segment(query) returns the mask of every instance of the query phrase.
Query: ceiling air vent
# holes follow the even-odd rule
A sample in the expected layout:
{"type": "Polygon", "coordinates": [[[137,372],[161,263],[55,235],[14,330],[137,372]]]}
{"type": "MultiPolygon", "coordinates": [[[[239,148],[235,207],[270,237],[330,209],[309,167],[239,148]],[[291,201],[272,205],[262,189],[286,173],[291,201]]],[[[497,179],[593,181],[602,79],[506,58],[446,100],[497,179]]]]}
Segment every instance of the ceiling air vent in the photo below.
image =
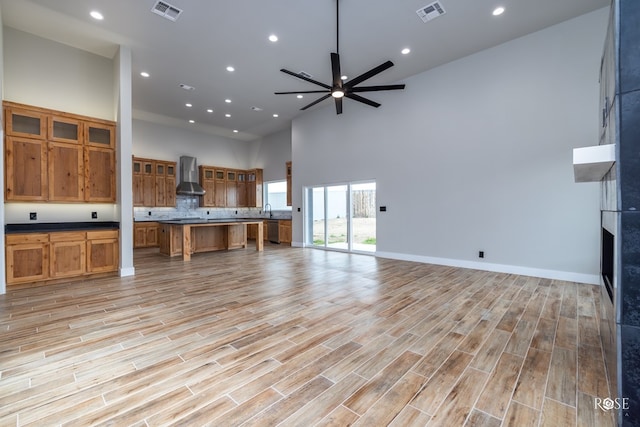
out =
{"type": "Polygon", "coordinates": [[[438,17],[446,13],[440,2],[436,1],[424,7],[423,7],[416,11],[418,15],[425,23],[438,17]]]}
{"type": "Polygon", "coordinates": [[[151,11],[154,13],[174,22],[178,19],[182,12],[183,11],[176,7],[165,2],[160,0],[158,0],[154,5],[151,11]]]}

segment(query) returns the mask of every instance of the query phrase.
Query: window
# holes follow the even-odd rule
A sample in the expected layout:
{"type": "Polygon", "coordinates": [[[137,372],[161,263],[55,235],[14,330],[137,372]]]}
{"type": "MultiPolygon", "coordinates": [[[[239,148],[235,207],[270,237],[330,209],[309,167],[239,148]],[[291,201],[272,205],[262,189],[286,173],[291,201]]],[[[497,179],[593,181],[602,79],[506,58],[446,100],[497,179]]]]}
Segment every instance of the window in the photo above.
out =
{"type": "Polygon", "coordinates": [[[291,210],[291,206],[286,206],[286,194],[287,188],[286,181],[281,181],[266,182],[264,192],[265,196],[264,200],[266,205],[267,203],[271,205],[271,211],[282,210],[291,210]]]}

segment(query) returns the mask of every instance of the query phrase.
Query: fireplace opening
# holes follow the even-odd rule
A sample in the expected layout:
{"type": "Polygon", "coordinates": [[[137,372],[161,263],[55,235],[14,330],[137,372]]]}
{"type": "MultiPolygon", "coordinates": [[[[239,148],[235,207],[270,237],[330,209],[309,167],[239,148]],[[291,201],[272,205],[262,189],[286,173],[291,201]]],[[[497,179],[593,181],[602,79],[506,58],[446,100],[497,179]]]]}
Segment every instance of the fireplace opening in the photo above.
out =
{"type": "Polygon", "coordinates": [[[601,272],[604,284],[612,304],[613,302],[613,291],[614,269],[614,235],[604,228],[602,228],[602,237],[601,260],[601,272]]]}

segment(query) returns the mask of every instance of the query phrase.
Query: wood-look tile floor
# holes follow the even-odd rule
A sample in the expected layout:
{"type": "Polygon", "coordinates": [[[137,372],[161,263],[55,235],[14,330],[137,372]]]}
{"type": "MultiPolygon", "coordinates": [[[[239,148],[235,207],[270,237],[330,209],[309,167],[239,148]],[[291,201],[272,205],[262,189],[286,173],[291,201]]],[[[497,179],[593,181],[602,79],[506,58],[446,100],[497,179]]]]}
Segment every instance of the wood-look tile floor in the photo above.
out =
{"type": "Polygon", "coordinates": [[[599,290],[594,286],[307,249],[267,246],[262,254],[251,249],[196,255],[189,264],[159,255],[156,250],[138,250],[135,255],[136,277],[108,278],[39,287],[11,288],[0,300],[0,425],[68,426],[108,425],[315,426],[611,426],[612,414],[595,409],[594,398],[609,396],[598,329],[599,290]]]}

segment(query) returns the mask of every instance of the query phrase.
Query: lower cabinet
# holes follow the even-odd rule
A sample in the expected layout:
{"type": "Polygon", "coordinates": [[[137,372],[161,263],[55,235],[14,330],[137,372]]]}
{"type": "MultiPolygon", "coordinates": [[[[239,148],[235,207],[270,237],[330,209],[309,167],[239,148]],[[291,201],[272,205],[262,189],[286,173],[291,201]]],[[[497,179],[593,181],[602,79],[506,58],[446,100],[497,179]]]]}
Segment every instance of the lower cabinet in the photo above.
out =
{"type": "Polygon", "coordinates": [[[292,240],[292,224],[291,220],[279,220],[279,239],[280,243],[291,244],[292,240]]]}
{"type": "Polygon", "coordinates": [[[6,282],[10,285],[14,284],[27,283],[66,278],[83,277],[91,274],[113,272],[117,271],[119,264],[119,230],[102,230],[100,231],[66,231],[43,233],[31,233],[7,234],[5,254],[6,260],[6,282]]]}
{"type": "Polygon", "coordinates": [[[51,233],[49,237],[50,269],[50,278],[62,278],[67,277],[80,276],[86,273],[86,232],[61,232],[59,233],[51,233]]]}
{"type": "Polygon", "coordinates": [[[107,231],[95,231],[87,232],[87,273],[99,273],[117,271],[119,263],[118,230],[109,230],[107,231]]]}
{"type": "Polygon", "coordinates": [[[24,234],[6,235],[6,280],[7,284],[12,284],[25,283],[39,281],[48,279],[49,275],[49,253],[48,249],[49,235],[45,233],[24,234]]]}
{"type": "Polygon", "coordinates": [[[159,235],[160,231],[159,222],[136,222],[134,225],[134,248],[159,247],[160,245],[159,235]]]}

